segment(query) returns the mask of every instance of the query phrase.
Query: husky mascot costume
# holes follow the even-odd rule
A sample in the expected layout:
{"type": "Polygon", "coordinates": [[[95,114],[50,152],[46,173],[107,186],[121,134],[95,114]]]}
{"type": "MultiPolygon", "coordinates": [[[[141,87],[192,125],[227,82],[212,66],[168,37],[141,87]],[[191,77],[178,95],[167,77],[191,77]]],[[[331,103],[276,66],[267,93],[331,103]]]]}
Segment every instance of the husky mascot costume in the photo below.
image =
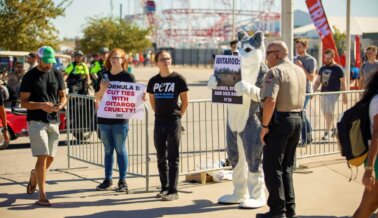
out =
{"type": "MultiPolygon", "coordinates": [[[[264,177],[261,165],[262,161],[262,144],[260,140],[261,123],[258,118],[260,89],[264,76],[268,69],[264,63],[265,56],[264,37],[263,32],[256,32],[253,36],[249,36],[243,31],[238,31],[238,40],[239,54],[242,58],[242,64],[241,68],[242,80],[235,84],[235,90],[238,96],[243,96],[243,104],[232,104],[228,105],[227,120],[227,131],[226,135],[227,141],[227,152],[228,158],[233,168],[233,183],[234,189],[232,194],[223,196],[219,198],[218,203],[225,204],[238,204],[242,208],[259,208],[266,204],[264,177]]],[[[213,74],[208,81],[208,88],[215,89],[218,83],[216,78],[213,74]]]]}

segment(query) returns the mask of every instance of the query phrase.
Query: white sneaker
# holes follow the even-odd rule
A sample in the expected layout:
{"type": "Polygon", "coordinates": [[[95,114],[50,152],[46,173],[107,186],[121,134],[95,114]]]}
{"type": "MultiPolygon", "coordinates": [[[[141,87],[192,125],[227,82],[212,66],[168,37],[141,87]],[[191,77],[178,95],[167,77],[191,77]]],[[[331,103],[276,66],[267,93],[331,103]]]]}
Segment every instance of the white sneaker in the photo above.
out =
{"type": "Polygon", "coordinates": [[[323,135],[322,140],[329,140],[329,133],[327,130],[324,134],[324,137],[323,135]]]}

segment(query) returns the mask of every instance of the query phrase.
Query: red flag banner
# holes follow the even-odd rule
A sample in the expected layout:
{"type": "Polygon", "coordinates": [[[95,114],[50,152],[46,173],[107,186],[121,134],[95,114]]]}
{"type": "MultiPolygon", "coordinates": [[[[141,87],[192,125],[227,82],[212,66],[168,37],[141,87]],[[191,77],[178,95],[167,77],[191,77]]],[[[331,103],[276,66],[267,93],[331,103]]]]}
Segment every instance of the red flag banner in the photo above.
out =
{"type": "Polygon", "coordinates": [[[323,59],[324,57],[324,51],[327,49],[333,49],[335,52],[335,61],[340,64],[337,50],[333,36],[332,31],[329,25],[323,6],[321,0],[306,0],[306,3],[309,10],[310,16],[313,22],[322,41],[323,49],[322,54],[323,52],[323,59]]]}
{"type": "Polygon", "coordinates": [[[357,34],[355,37],[355,50],[354,48],[355,52],[355,66],[358,68],[360,68],[361,62],[360,45],[360,38],[357,34]]]}

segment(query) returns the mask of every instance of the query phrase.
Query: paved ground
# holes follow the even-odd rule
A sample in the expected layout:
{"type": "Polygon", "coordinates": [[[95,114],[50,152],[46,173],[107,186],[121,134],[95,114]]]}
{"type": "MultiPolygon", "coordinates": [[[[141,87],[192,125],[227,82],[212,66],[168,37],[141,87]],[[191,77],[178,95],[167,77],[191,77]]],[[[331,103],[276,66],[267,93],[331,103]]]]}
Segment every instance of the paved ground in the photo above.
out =
{"type": "MultiPolygon", "coordinates": [[[[72,161],[72,169],[67,169],[66,147],[61,145],[56,161],[48,175],[48,195],[54,205],[50,208],[41,208],[34,205],[38,193],[29,196],[25,192],[30,170],[35,160],[31,157],[29,148],[11,149],[0,151],[0,217],[8,218],[25,217],[130,217],[234,217],[254,217],[255,213],[267,211],[268,207],[252,210],[238,209],[237,205],[220,205],[216,203],[219,197],[232,191],[232,183],[228,181],[203,185],[197,184],[185,183],[181,177],[180,187],[180,200],[172,202],[162,202],[154,197],[157,192],[158,181],[156,177],[151,178],[152,187],[146,192],[144,186],[145,182],[144,178],[131,177],[127,180],[131,191],[128,195],[111,191],[99,192],[94,189],[102,179],[103,173],[103,168],[85,164],[77,161],[72,161]]],[[[297,201],[297,213],[303,217],[344,217],[351,216],[359,203],[363,189],[361,182],[362,168],[355,181],[348,182],[350,171],[338,154],[321,158],[300,160],[301,167],[308,167],[304,170],[299,170],[294,176],[297,201]]]]}
{"type": "MultiPolygon", "coordinates": [[[[179,187],[180,191],[180,200],[171,202],[162,202],[154,197],[157,193],[158,177],[152,177],[150,182],[151,186],[149,193],[145,191],[145,179],[138,177],[128,177],[128,182],[131,193],[127,195],[111,191],[101,192],[95,191],[95,187],[101,182],[104,174],[102,168],[90,165],[77,161],[71,161],[71,169],[67,169],[67,151],[65,146],[60,146],[57,157],[48,176],[48,196],[53,204],[52,208],[41,208],[34,205],[38,193],[29,196],[25,193],[30,171],[35,162],[28,147],[28,142],[26,138],[19,138],[10,149],[0,151],[0,218],[35,217],[41,218],[48,217],[65,217],[69,218],[78,217],[141,217],[145,218],[162,217],[252,217],[257,213],[267,211],[268,207],[251,210],[243,210],[234,205],[217,205],[217,200],[221,195],[232,193],[232,183],[228,181],[203,185],[184,182],[182,177],[179,187]]],[[[361,179],[363,168],[359,169],[356,180],[348,181],[351,173],[342,158],[338,154],[330,156],[298,160],[300,168],[294,175],[297,204],[297,213],[302,217],[350,217],[359,204],[363,190],[361,179]]],[[[193,87],[192,98],[210,98],[210,92],[203,85],[211,73],[211,69],[177,69],[188,78],[188,83],[193,87]]],[[[134,71],[138,80],[145,81],[152,75],[156,73],[156,69],[148,68],[141,68],[134,71]]],[[[115,171],[115,176],[119,175],[115,171]]]]}

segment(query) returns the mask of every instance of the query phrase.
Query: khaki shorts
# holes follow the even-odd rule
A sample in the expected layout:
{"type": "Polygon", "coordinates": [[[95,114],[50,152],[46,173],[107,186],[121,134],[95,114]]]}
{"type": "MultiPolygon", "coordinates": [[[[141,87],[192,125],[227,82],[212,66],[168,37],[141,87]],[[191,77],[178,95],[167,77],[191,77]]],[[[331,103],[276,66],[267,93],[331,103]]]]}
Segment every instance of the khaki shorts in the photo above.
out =
{"type": "Polygon", "coordinates": [[[326,114],[334,114],[335,107],[337,100],[338,102],[339,94],[328,94],[326,95],[320,95],[320,104],[322,112],[326,114]]]}
{"type": "Polygon", "coordinates": [[[29,121],[28,124],[28,128],[31,147],[33,157],[34,156],[47,155],[53,157],[55,156],[58,148],[59,136],[59,124],[50,124],[38,121],[29,121]]]}

